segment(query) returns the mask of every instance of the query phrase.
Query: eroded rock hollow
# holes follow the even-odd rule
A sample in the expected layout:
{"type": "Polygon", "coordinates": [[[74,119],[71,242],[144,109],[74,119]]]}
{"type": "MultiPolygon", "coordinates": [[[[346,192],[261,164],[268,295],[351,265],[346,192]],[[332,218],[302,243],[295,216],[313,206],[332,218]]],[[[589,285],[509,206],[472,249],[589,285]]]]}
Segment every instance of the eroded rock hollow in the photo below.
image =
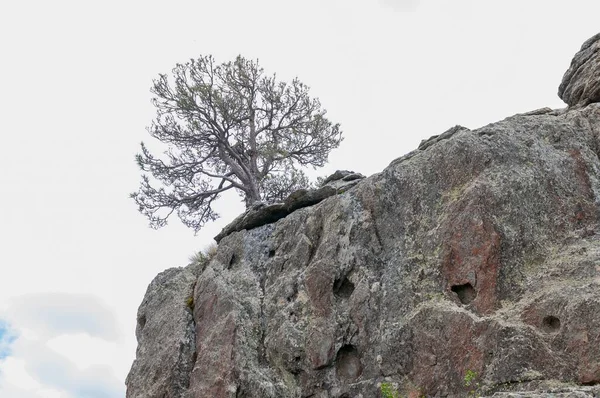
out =
{"type": "Polygon", "coordinates": [[[289,213],[249,229],[232,228],[220,241],[217,253],[209,263],[165,271],[151,284],[138,313],[138,353],[127,381],[129,398],[272,397],[381,397],[381,384],[409,397],[518,396],[599,397],[600,371],[600,119],[598,34],[584,45],[584,53],[566,75],[560,91],[570,107],[560,110],[544,109],[514,116],[475,130],[458,126],[421,144],[420,148],[392,162],[385,170],[289,213]]]}

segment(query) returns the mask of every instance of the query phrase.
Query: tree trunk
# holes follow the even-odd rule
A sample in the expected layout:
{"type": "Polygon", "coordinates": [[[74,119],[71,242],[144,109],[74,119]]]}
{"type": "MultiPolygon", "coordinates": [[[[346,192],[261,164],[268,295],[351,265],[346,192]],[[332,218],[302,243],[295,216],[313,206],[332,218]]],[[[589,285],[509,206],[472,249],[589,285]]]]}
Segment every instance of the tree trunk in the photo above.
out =
{"type": "Polygon", "coordinates": [[[247,209],[255,203],[261,201],[261,197],[259,188],[258,181],[255,180],[255,178],[251,178],[247,191],[245,191],[245,199],[246,209],[247,209]]]}

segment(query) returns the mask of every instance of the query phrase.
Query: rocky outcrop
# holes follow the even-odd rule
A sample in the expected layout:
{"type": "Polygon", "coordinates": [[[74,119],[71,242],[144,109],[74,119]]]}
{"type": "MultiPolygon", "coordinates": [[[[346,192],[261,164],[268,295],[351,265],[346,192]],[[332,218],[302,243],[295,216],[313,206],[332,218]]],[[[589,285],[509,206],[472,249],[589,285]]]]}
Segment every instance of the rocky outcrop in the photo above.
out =
{"type": "Polygon", "coordinates": [[[583,106],[595,102],[600,102],[600,32],[588,40],[583,44],[580,50],[573,59],[570,67],[565,74],[559,88],[559,97],[570,106],[583,106]]]}
{"type": "Polygon", "coordinates": [[[147,398],[184,397],[189,387],[190,376],[196,359],[194,320],[192,315],[194,286],[199,272],[198,265],[192,265],[185,268],[172,268],[161,273],[152,281],[138,310],[136,333],[138,344],[135,360],[126,381],[127,389],[126,398],[147,398]]]}
{"type": "Polygon", "coordinates": [[[128,379],[128,397],[149,396],[186,397],[295,397],[380,397],[382,386],[410,397],[459,397],[484,395],[498,397],[600,397],[600,102],[561,110],[540,109],[473,130],[458,126],[421,144],[420,148],[392,162],[385,170],[315,204],[297,209],[274,221],[232,231],[221,239],[216,255],[199,271],[167,271],[191,275],[165,287],[165,294],[151,286],[139,311],[146,318],[137,358],[128,379]],[[183,316],[192,279],[195,283],[193,295],[193,321],[183,316]],[[194,339],[193,370],[189,362],[189,343],[173,344],[194,339]],[[175,322],[149,322],[167,317],[170,311],[175,322]],[[170,389],[167,379],[187,389],[170,389]],[[157,349],[157,361],[148,353],[157,349]],[[148,304],[166,300],[162,306],[148,304]]]}

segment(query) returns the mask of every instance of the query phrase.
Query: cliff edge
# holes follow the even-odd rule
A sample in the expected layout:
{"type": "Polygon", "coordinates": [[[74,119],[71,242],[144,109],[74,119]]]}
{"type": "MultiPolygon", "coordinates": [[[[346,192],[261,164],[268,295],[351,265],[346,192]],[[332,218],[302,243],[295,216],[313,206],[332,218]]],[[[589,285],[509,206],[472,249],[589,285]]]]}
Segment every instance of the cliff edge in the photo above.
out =
{"type": "Polygon", "coordinates": [[[585,43],[565,75],[559,91],[569,108],[559,110],[543,109],[510,117],[475,130],[457,126],[422,143],[418,149],[392,162],[385,170],[312,203],[244,229],[233,227],[222,234],[216,255],[206,264],[168,270],[160,274],[149,287],[138,313],[138,352],[127,381],[127,398],[273,397],[380,397],[382,385],[405,396],[450,397],[478,396],[511,397],[600,397],[600,152],[600,33],[585,43]]]}

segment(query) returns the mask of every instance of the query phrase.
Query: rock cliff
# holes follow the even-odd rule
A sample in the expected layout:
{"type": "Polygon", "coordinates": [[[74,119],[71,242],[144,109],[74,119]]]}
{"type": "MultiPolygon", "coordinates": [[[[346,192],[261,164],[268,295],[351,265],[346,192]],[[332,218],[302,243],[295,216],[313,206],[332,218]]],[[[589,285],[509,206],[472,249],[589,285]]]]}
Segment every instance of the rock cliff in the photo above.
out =
{"type": "Polygon", "coordinates": [[[216,255],[208,263],[164,271],[151,283],[138,313],[138,354],[127,380],[127,398],[274,397],[381,397],[382,387],[410,397],[456,397],[485,395],[499,397],[600,397],[600,238],[598,227],[600,212],[600,34],[582,46],[560,87],[560,94],[570,107],[560,110],[544,109],[517,115],[472,131],[459,125],[422,143],[418,149],[392,162],[384,171],[322,197],[262,222],[246,225],[247,229],[232,226],[222,234],[216,255]]]}

